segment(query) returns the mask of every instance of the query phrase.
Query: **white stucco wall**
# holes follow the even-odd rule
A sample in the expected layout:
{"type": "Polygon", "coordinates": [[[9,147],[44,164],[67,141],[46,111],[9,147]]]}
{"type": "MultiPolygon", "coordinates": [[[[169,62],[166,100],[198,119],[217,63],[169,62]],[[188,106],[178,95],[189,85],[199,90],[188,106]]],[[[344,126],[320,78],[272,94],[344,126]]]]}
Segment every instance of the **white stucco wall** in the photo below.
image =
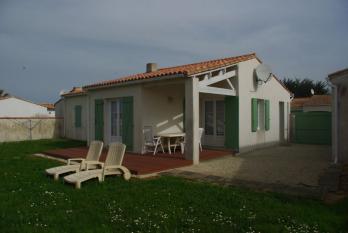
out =
{"type": "Polygon", "coordinates": [[[251,60],[240,63],[238,67],[239,72],[238,76],[239,80],[238,83],[239,105],[239,143],[241,151],[249,147],[280,141],[279,116],[279,103],[280,101],[284,102],[284,107],[285,111],[284,116],[284,121],[285,127],[284,134],[284,138],[287,139],[288,131],[288,121],[290,97],[290,93],[273,77],[265,84],[259,86],[255,89],[253,80],[254,74],[254,70],[260,63],[256,58],[251,60]],[[268,131],[260,130],[256,132],[252,132],[251,125],[251,98],[266,99],[270,100],[270,128],[268,131]]]}
{"type": "Polygon", "coordinates": [[[50,114],[47,109],[47,108],[24,100],[18,99],[14,97],[8,97],[10,98],[0,99],[0,117],[53,117],[55,116],[54,112],[50,114]]]}
{"type": "Polygon", "coordinates": [[[183,132],[183,104],[185,93],[185,88],[184,84],[182,80],[177,82],[171,82],[170,84],[166,84],[166,82],[162,82],[162,84],[158,86],[149,87],[143,86],[142,100],[143,112],[143,126],[152,126],[154,134],[161,133],[172,133],[183,132]]]}
{"type": "Polygon", "coordinates": [[[62,99],[58,101],[55,105],[55,116],[58,117],[64,117],[64,99],[62,99]]]}
{"type": "Polygon", "coordinates": [[[86,95],[82,95],[80,96],[75,96],[65,97],[63,101],[60,101],[59,106],[59,107],[62,106],[64,110],[63,109],[64,115],[64,131],[63,136],[67,138],[79,140],[87,140],[87,130],[88,126],[87,119],[87,97],[86,95]],[[76,105],[81,105],[82,107],[81,118],[81,127],[75,127],[75,106],[78,106],[76,105]]]}
{"type": "Polygon", "coordinates": [[[338,156],[337,162],[347,164],[348,162],[348,143],[347,145],[348,137],[348,95],[348,74],[343,74],[330,80],[333,84],[337,86],[337,96],[334,95],[333,104],[334,109],[332,118],[333,120],[333,144],[332,142],[333,148],[333,154],[338,156]]]}

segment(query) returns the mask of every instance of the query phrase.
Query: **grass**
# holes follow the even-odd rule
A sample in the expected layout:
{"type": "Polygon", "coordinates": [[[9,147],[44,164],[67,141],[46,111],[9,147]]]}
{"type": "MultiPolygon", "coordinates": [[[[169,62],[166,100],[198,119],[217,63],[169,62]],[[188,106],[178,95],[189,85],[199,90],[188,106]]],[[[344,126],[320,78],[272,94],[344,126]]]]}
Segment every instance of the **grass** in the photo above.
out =
{"type": "Polygon", "coordinates": [[[56,182],[44,175],[44,169],[60,164],[59,162],[32,156],[33,153],[55,148],[82,146],[83,142],[62,140],[40,140],[29,142],[7,143],[0,143],[0,232],[156,232],[310,232],[347,232],[348,206],[348,200],[332,205],[326,205],[317,200],[301,199],[278,194],[253,192],[248,190],[215,186],[203,183],[191,182],[178,178],[168,177],[146,180],[139,180],[133,179],[127,182],[117,177],[108,177],[105,182],[100,184],[95,180],[85,183],[81,190],[75,190],[73,186],[65,185],[62,181],[56,182]]]}

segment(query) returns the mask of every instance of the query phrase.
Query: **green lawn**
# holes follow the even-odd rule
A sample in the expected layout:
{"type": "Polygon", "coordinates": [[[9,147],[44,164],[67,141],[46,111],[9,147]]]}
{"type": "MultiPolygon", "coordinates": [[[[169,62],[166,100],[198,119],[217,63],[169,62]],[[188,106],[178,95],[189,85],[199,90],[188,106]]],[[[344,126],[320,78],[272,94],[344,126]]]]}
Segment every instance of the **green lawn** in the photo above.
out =
{"type": "Polygon", "coordinates": [[[164,177],[146,180],[140,180],[132,179],[128,182],[116,177],[108,177],[105,182],[100,184],[95,180],[85,183],[81,190],[77,190],[61,181],[55,182],[44,174],[44,169],[60,164],[58,162],[32,156],[33,153],[55,148],[81,146],[82,142],[61,140],[42,140],[30,142],[8,143],[0,144],[0,232],[152,232],[286,232],[348,232],[348,200],[334,205],[326,205],[314,200],[300,199],[277,194],[265,193],[260,193],[234,188],[227,188],[201,183],[191,182],[172,177],[164,177]]]}

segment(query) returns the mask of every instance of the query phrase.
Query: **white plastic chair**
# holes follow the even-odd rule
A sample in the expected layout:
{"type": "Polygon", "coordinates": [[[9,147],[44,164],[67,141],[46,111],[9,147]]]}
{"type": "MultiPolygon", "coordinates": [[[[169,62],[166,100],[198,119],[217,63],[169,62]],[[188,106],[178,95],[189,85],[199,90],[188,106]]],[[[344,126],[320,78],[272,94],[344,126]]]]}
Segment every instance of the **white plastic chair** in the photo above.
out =
{"type": "MultiPolygon", "coordinates": [[[[201,143],[204,130],[204,128],[199,128],[199,146],[201,153],[202,151],[202,143],[201,143]]],[[[186,141],[185,143],[185,137],[184,140],[180,143],[181,149],[181,153],[184,154],[184,149],[185,145],[186,141]]]]}
{"type": "Polygon", "coordinates": [[[162,153],[164,153],[164,149],[162,143],[161,137],[159,136],[153,136],[152,126],[144,126],[143,130],[144,138],[144,144],[143,151],[144,153],[149,152],[153,152],[153,156],[154,155],[157,153],[158,147],[161,147],[162,153]]]}

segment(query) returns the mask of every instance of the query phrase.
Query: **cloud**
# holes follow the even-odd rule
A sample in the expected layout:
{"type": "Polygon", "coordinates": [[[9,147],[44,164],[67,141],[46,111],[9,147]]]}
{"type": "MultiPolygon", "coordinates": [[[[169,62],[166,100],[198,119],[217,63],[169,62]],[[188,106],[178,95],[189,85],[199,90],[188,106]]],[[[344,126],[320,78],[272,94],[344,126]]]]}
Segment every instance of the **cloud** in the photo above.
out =
{"type": "Polygon", "coordinates": [[[348,19],[348,3],[342,0],[330,1],[279,1],[274,0],[264,1],[228,1],[184,0],[170,1],[160,0],[138,1],[106,1],[82,0],[40,1],[36,0],[18,1],[13,0],[0,2],[0,86],[16,95],[36,101],[56,101],[60,90],[101,80],[110,79],[127,74],[144,71],[146,61],[158,62],[160,66],[178,65],[203,60],[236,55],[255,51],[265,63],[269,63],[279,77],[307,77],[315,79],[323,79],[327,74],[348,65],[345,51],[348,51],[346,23],[348,19]],[[22,70],[23,64],[28,69],[22,70]]]}

